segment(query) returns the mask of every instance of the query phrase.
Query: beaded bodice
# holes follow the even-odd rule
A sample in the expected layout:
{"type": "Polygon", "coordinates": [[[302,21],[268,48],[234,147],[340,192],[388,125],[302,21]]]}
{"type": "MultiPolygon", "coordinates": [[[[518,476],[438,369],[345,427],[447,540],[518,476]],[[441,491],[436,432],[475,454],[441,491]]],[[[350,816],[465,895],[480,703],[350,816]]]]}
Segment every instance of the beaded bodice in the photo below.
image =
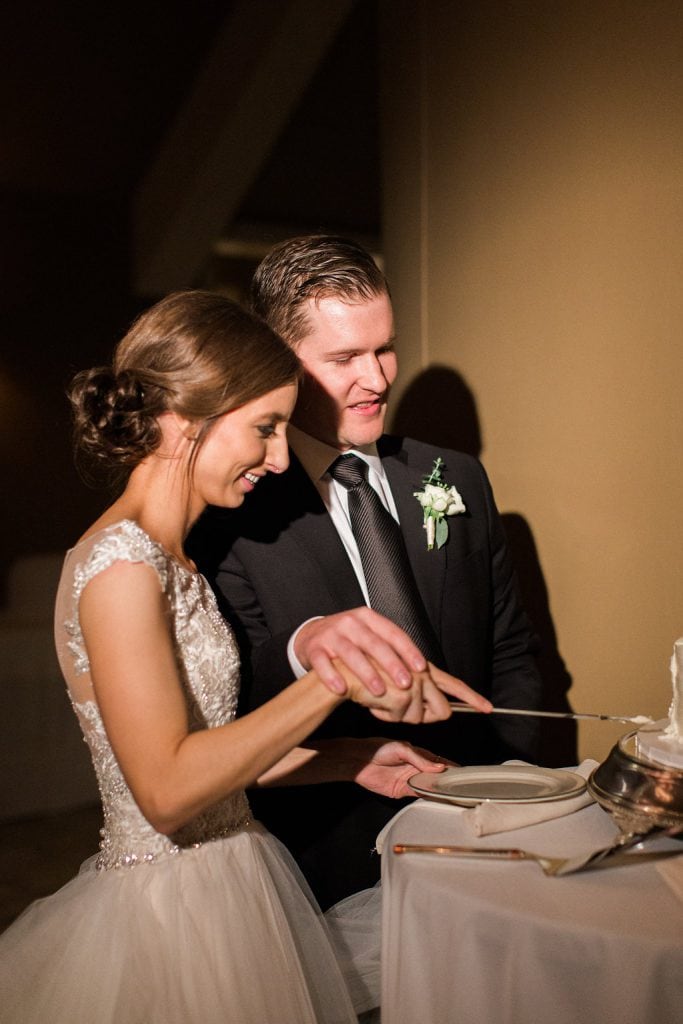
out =
{"type": "Polygon", "coordinates": [[[157,832],[143,816],[128,787],[110,745],[89,678],[90,665],[79,621],[79,601],[84,589],[93,578],[119,561],[143,563],[155,569],[168,609],[168,618],[191,731],[220,726],[235,718],[239,684],[239,656],[234,637],[219,611],[213,593],[203,577],[186,569],[133,521],[125,520],[88,537],[67,554],[57,594],[55,629],[58,658],[92,758],[103,803],[104,821],[97,867],[106,868],[129,866],[179,853],[186,848],[238,831],[252,819],[245,793],[236,793],[209,808],[170,837],[157,832]]]}

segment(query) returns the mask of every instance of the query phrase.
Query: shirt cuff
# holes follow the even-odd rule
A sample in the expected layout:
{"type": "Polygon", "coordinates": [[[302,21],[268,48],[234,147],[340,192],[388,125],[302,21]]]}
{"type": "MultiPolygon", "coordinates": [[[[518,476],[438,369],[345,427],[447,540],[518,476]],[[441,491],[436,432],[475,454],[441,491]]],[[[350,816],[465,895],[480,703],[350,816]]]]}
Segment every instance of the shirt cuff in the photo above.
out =
{"type": "Polygon", "coordinates": [[[314,616],[300,624],[300,625],[290,637],[287,647],[287,656],[291,670],[294,674],[296,679],[302,678],[306,674],[308,670],[303,667],[296,656],[295,651],[295,646],[296,640],[302,628],[307,624],[312,621],[323,618],[323,616],[314,616]]]}

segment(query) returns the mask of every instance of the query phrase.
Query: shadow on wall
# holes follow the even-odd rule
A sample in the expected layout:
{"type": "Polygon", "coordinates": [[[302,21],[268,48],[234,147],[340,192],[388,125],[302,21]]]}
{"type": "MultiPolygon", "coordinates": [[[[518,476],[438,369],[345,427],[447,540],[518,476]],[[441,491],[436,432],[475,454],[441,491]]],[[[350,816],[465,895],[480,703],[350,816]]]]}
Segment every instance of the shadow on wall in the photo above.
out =
{"type": "MultiPolygon", "coordinates": [[[[392,433],[464,452],[478,458],[482,455],[482,443],[479,418],[473,393],[460,373],[446,366],[432,365],[418,375],[405,391],[394,413],[390,427],[392,433]],[[448,410],[448,414],[437,419],[433,409],[448,410]]],[[[544,684],[543,705],[544,710],[571,711],[568,695],[573,681],[558,650],[556,632],[550,610],[548,593],[532,532],[526,520],[518,513],[508,513],[501,516],[505,530],[524,606],[540,639],[541,648],[537,660],[544,684]]],[[[542,720],[539,764],[551,767],[565,767],[578,763],[576,722],[542,720]]]]}

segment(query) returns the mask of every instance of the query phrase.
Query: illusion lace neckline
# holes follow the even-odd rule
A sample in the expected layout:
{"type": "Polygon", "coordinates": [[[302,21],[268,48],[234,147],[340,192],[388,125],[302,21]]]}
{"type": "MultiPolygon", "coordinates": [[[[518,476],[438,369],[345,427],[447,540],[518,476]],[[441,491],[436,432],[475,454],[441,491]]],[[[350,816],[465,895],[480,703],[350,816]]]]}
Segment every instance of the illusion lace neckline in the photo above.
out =
{"type": "Polygon", "coordinates": [[[177,567],[189,576],[202,577],[201,573],[196,569],[191,569],[161,543],[153,537],[136,521],[126,517],[92,532],[83,537],[71,547],[67,549],[66,556],[76,552],[82,546],[94,542],[102,535],[124,528],[124,530],[131,530],[154,545],[177,567]]]}

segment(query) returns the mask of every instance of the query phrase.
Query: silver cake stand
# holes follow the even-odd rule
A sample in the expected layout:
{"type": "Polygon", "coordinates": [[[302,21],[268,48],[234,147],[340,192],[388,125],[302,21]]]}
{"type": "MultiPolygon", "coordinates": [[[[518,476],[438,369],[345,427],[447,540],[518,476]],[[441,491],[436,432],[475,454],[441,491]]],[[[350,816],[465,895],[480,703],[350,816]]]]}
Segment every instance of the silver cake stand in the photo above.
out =
{"type": "Polygon", "coordinates": [[[683,826],[683,769],[669,766],[647,759],[636,753],[636,730],[622,737],[612,749],[606,760],[595,769],[588,781],[588,789],[599,804],[612,815],[621,830],[628,833],[644,832],[654,828],[667,828],[683,826]]]}

